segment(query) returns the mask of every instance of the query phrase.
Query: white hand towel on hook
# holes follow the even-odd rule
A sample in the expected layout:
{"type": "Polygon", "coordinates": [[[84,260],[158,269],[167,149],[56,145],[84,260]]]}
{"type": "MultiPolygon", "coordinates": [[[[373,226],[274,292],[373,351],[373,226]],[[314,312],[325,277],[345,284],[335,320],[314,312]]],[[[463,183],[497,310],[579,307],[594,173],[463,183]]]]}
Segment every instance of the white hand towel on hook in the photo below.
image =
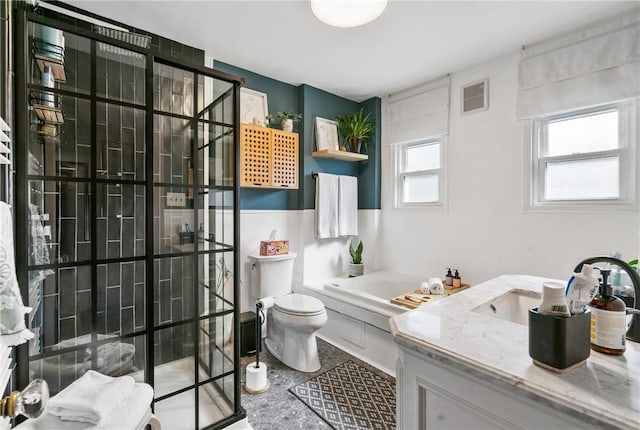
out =
{"type": "Polygon", "coordinates": [[[317,173],[316,182],[315,217],[316,223],[316,237],[320,239],[325,238],[333,238],[338,236],[338,203],[339,185],[338,176],[330,174],[317,173]]]}
{"type": "Polygon", "coordinates": [[[338,219],[338,236],[358,236],[358,185],[357,178],[352,176],[346,176],[340,175],[339,180],[338,219]]]}
{"type": "Polygon", "coordinates": [[[21,344],[35,336],[25,327],[24,315],[33,309],[23,305],[15,271],[14,249],[13,244],[13,224],[10,206],[0,201],[0,345],[13,346],[21,344]]]}

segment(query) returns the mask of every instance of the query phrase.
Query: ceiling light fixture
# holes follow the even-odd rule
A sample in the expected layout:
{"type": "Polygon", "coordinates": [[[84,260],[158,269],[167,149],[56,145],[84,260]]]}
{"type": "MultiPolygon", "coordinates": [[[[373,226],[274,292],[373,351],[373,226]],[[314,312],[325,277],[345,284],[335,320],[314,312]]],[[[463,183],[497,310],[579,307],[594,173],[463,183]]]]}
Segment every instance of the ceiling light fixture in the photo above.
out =
{"type": "Polygon", "coordinates": [[[388,0],[310,0],[311,9],[316,17],[322,22],[332,26],[346,28],[360,26],[368,23],[374,20],[380,16],[386,8],[388,0]]]}

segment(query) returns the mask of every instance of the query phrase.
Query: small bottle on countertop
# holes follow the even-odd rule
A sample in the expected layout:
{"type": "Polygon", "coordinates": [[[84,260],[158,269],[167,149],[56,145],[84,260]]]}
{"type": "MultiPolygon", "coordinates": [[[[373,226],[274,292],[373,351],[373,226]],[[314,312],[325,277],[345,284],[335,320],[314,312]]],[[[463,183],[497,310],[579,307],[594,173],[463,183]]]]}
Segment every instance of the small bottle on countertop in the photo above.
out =
{"type": "Polygon", "coordinates": [[[451,268],[447,268],[447,271],[445,279],[445,284],[450,287],[453,285],[453,276],[451,272],[451,268]]]}
{"type": "Polygon", "coordinates": [[[455,273],[452,280],[453,286],[453,288],[459,288],[462,286],[461,283],[461,278],[457,269],[455,269],[455,273]]]}
{"type": "Polygon", "coordinates": [[[591,348],[596,351],[607,354],[614,355],[622,355],[625,351],[626,347],[625,343],[626,325],[626,304],[621,300],[613,295],[611,286],[608,282],[608,278],[611,272],[611,269],[600,269],[602,280],[599,287],[599,291],[589,304],[588,307],[591,312],[591,348]]]}

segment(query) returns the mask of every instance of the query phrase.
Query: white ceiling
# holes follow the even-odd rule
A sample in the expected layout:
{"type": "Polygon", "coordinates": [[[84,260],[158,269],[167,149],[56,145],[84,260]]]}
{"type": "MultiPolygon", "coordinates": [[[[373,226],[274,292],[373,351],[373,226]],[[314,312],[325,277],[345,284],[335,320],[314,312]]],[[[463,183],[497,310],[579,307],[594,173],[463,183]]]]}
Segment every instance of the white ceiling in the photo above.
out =
{"type": "Polygon", "coordinates": [[[218,60],[296,85],[305,83],[356,101],[361,101],[374,96],[384,96],[516,50],[521,47],[611,16],[638,11],[640,1],[414,1],[391,0],[382,16],[370,24],[352,29],[333,28],[319,22],[312,14],[307,1],[172,1],[68,0],[70,4],[125,23],[201,49],[218,60]]]}

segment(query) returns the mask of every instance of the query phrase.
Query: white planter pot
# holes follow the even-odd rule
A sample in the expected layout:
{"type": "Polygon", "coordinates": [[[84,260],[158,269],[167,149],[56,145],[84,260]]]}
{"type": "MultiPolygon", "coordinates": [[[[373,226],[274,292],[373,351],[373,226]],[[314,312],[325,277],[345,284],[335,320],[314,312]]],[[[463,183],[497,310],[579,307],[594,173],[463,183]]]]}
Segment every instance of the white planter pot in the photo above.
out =
{"type": "Polygon", "coordinates": [[[218,330],[216,334],[216,344],[221,346],[226,344],[230,340],[233,326],[233,314],[229,314],[222,317],[217,318],[224,319],[224,323],[219,325],[219,327],[224,327],[224,330],[218,330]]]}
{"type": "Polygon", "coordinates": [[[349,275],[350,277],[354,277],[363,275],[364,271],[364,264],[360,263],[360,264],[349,263],[349,275]]]}
{"type": "Polygon", "coordinates": [[[293,120],[291,119],[285,119],[281,121],[282,130],[285,131],[289,131],[289,132],[293,131],[293,120]]]}
{"type": "MultiPolygon", "coordinates": [[[[231,338],[232,331],[233,327],[233,313],[229,313],[222,316],[215,317],[216,332],[215,341],[217,345],[221,346],[226,344],[231,338]]],[[[217,307],[217,312],[221,312],[224,308],[219,304],[217,307]]]]}

